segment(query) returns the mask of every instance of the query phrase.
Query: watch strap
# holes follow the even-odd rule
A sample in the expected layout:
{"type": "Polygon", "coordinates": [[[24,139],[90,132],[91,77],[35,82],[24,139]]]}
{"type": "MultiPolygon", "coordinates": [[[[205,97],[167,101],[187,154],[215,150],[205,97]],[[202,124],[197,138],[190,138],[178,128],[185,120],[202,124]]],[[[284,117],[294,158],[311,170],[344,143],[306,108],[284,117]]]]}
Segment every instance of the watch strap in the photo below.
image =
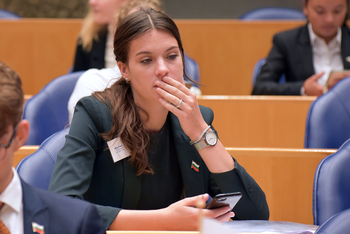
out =
{"type": "Polygon", "coordinates": [[[201,140],[203,141],[200,141],[194,144],[194,146],[196,149],[198,151],[208,146],[208,145],[205,140],[201,140]]]}

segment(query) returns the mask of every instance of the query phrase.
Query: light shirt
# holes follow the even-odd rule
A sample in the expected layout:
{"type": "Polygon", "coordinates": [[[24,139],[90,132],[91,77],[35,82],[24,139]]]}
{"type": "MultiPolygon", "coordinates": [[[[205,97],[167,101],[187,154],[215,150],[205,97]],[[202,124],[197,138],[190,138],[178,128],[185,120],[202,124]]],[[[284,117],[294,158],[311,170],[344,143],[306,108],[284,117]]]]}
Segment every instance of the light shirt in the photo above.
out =
{"type": "Polygon", "coordinates": [[[12,234],[24,234],[23,221],[23,212],[22,191],[21,182],[17,173],[14,168],[12,168],[13,172],[13,177],[10,183],[0,195],[0,201],[4,203],[3,207],[0,212],[0,217],[3,222],[10,232],[12,234]]]}
{"type": "Polygon", "coordinates": [[[116,66],[117,62],[115,59],[113,41],[114,43],[114,33],[115,31],[113,27],[109,26],[108,29],[107,39],[106,43],[105,54],[105,68],[112,68],[116,66]]]}
{"type": "Polygon", "coordinates": [[[117,65],[112,68],[96,69],[90,69],[83,73],[79,78],[72,93],[68,102],[69,122],[71,123],[73,117],[74,109],[76,104],[82,97],[89,96],[96,91],[103,91],[104,89],[109,87],[122,76],[117,65]]]}
{"type": "Polygon", "coordinates": [[[313,32],[311,24],[309,22],[308,26],[313,55],[313,63],[315,74],[320,73],[324,71],[325,73],[317,82],[324,87],[331,71],[339,71],[343,70],[343,63],[341,55],[341,31],[340,27],[337,34],[327,45],[324,39],[323,39],[318,36],[313,32]]]}

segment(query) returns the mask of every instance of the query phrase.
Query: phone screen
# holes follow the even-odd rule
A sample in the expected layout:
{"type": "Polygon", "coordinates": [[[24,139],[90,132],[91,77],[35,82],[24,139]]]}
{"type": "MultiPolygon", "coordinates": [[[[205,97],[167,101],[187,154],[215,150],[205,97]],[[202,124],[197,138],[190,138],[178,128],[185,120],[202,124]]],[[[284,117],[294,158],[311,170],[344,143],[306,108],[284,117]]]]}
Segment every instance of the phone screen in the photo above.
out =
{"type": "Polygon", "coordinates": [[[226,206],[230,206],[231,210],[233,209],[236,204],[240,199],[242,196],[241,192],[235,192],[233,193],[217,194],[210,202],[207,206],[206,208],[209,209],[213,209],[222,207],[226,206]]]}

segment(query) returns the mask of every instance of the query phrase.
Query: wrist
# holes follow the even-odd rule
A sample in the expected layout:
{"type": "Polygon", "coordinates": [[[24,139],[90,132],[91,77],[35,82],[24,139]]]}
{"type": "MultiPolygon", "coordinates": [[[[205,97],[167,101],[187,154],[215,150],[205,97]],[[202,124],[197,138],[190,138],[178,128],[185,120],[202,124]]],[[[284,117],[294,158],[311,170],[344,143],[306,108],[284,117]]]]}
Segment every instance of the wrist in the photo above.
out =
{"type": "Polygon", "coordinates": [[[204,135],[211,127],[211,125],[210,125],[206,126],[206,127],[197,138],[191,138],[190,144],[192,145],[199,142],[204,136],[204,135]]]}

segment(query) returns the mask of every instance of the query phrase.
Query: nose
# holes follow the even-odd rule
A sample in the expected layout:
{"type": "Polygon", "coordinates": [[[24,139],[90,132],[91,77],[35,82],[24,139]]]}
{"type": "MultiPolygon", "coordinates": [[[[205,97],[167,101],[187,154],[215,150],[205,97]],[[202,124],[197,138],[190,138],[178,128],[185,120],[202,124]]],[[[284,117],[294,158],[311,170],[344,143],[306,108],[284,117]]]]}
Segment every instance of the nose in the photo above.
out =
{"type": "Polygon", "coordinates": [[[326,16],[326,20],[325,18],[326,22],[328,22],[329,23],[334,21],[335,16],[334,16],[332,12],[329,12],[326,16]]]}
{"type": "Polygon", "coordinates": [[[96,5],[97,1],[98,0],[89,0],[89,5],[92,6],[96,5]]]}
{"type": "Polygon", "coordinates": [[[158,59],[157,64],[156,71],[156,75],[160,77],[164,77],[164,76],[168,75],[169,71],[169,69],[165,61],[163,60],[165,59],[158,59]]]}

